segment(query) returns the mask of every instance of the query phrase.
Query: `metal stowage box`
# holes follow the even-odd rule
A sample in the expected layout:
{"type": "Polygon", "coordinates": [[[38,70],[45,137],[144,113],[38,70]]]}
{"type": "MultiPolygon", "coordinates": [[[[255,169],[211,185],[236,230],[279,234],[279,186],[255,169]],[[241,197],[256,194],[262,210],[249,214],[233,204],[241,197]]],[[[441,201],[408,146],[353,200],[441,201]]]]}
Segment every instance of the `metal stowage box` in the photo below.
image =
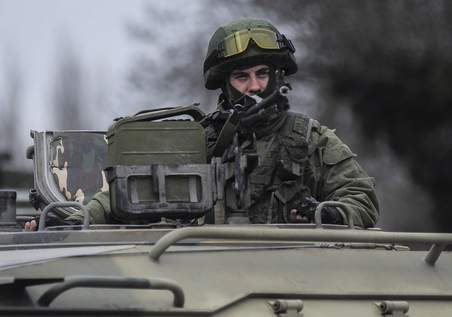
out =
{"type": "Polygon", "coordinates": [[[178,115],[190,115],[196,120],[202,116],[202,112],[193,106],[186,107],[156,109],[153,111],[142,112],[130,117],[126,117],[119,120],[109,129],[106,136],[108,145],[107,163],[107,167],[119,165],[137,165],[162,164],[199,164],[206,163],[206,147],[204,130],[198,122],[194,121],[175,120],[173,121],[154,121],[160,119],[167,118],[178,115]]]}
{"type": "Polygon", "coordinates": [[[108,145],[106,174],[110,189],[110,199],[113,215],[119,218],[134,219],[143,219],[151,221],[159,221],[160,217],[177,218],[191,218],[201,214],[212,207],[212,179],[210,166],[207,162],[205,133],[203,128],[198,121],[203,117],[203,113],[195,106],[164,108],[151,111],[141,112],[133,116],[120,119],[107,131],[107,141],[108,145]],[[180,116],[190,116],[191,120],[180,119],[180,116]]]}

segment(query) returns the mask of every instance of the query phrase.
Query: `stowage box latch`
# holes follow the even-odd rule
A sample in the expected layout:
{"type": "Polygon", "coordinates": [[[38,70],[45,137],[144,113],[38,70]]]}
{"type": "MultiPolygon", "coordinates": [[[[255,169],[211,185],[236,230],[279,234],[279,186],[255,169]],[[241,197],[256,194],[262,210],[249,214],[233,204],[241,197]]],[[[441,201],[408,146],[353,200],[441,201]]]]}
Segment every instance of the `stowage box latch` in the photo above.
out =
{"type": "Polygon", "coordinates": [[[280,300],[270,301],[269,303],[273,310],[276,316],[285,317],[298,317],[302,316],[301,312],[303,308],[303,301],[301,300],[288,300],[278,299],[280,300]]]}
{"type": "Polygon", "coordinates": [[[382,316],[396,316],[400,317],[409,316],[405,314],[409,311],[409,306],[408,302],[404,301],[382,301],[384,302],[379,302],[375,303],[380,310],[382,316]]]}

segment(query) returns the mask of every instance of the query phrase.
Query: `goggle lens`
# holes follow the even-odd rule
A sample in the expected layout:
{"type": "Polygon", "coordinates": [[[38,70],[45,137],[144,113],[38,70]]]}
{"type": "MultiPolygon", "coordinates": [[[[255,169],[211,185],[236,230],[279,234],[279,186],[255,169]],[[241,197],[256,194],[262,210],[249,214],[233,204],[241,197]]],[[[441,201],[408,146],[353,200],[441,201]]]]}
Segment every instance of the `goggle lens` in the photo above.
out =
{"type": "Polygon", "coordinates": [[[233,33],[226,37],[222,43],[219,48],[219,54],[223,57],[227,57],[239,54],[245,51],[247,48],[251,38],[260,48],[267,49],[277,49],[281,48],[279,39],[276,33],[267,29],[259,28],[254,28],[252,29],[242,30],[233,33]]]}

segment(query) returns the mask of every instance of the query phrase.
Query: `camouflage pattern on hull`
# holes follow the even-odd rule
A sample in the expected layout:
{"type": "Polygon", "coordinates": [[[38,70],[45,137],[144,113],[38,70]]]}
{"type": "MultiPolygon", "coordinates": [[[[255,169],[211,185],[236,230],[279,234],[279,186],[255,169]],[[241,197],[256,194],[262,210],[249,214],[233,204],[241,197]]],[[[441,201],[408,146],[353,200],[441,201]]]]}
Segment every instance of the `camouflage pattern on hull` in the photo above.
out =
{"type": "Polygon", "coordinates": [[[81,132],[74,136],[73,133],[60,132],[56,132],[50,143],[51,156],[50,161],[50,167],[54,180],[57,185],[59,190],[68,201],[76,201],[85,204],[92,199],[95,193],[108,190],[108,185],[103,170],[106,160],[106,143],[105,138],[102,134],[85,133],[81,132]]]}

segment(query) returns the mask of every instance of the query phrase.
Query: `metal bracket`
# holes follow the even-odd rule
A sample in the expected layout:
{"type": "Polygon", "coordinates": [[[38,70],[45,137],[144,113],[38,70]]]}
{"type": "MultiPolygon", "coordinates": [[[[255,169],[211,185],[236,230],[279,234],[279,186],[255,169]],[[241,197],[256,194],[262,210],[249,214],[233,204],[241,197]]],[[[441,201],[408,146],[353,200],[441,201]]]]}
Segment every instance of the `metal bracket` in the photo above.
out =
{"type": "Polygon", "coordinates": [[[301,312],[303,308],[303,301],[301,300],[290,300],[278,299],[280,300],[270,301],[269,303],[273,310],[276,316],[285,317],[298,317],[302,316],[301,312]]]}
{"type": "Polygon", "coordinates": [[[347,220],[349,229],[354,229],[353,211],[350,208],[347,204],[341,202],[335,201],[322,201],[317,207],[315,211],[314,218],[317,229],[322,227],[321,218],[321,213],[324,207],[338,207],[343,212],[345,217],[347,220]]]}
{"type": "Polygon", "coordinates": [[[442,244],[434,243],[431,247],[428,253],[424,259],[426,263],[432,266],[435,265],[436,262],[440,255],[442,251],[444,251],[447,246],[447,244],[442,244]]]}
{"type": "Polygon", "coordinates": [[[89,210],[83,205],[80,203],[73,201],[68,201],[66,202],[52,202],[45,207],[41,214],[38,227],[38,231],[42,231],[45,230],[46,226],[46,218],[49,211],[55,208],[60,207],[75,207],[83,211],[83,224],[82,228],[83,230],[87,230],[89,228],[90,216],[89,210]]]}
{"type": "Polygon", "coordinates": [[[409,311],[409,306],[408,302],[404,301],[382,301],[384,302],[375,303],[380,310],[382,316],[398,316],[400,317],[409,316],[405,314],[409,311]]]}

